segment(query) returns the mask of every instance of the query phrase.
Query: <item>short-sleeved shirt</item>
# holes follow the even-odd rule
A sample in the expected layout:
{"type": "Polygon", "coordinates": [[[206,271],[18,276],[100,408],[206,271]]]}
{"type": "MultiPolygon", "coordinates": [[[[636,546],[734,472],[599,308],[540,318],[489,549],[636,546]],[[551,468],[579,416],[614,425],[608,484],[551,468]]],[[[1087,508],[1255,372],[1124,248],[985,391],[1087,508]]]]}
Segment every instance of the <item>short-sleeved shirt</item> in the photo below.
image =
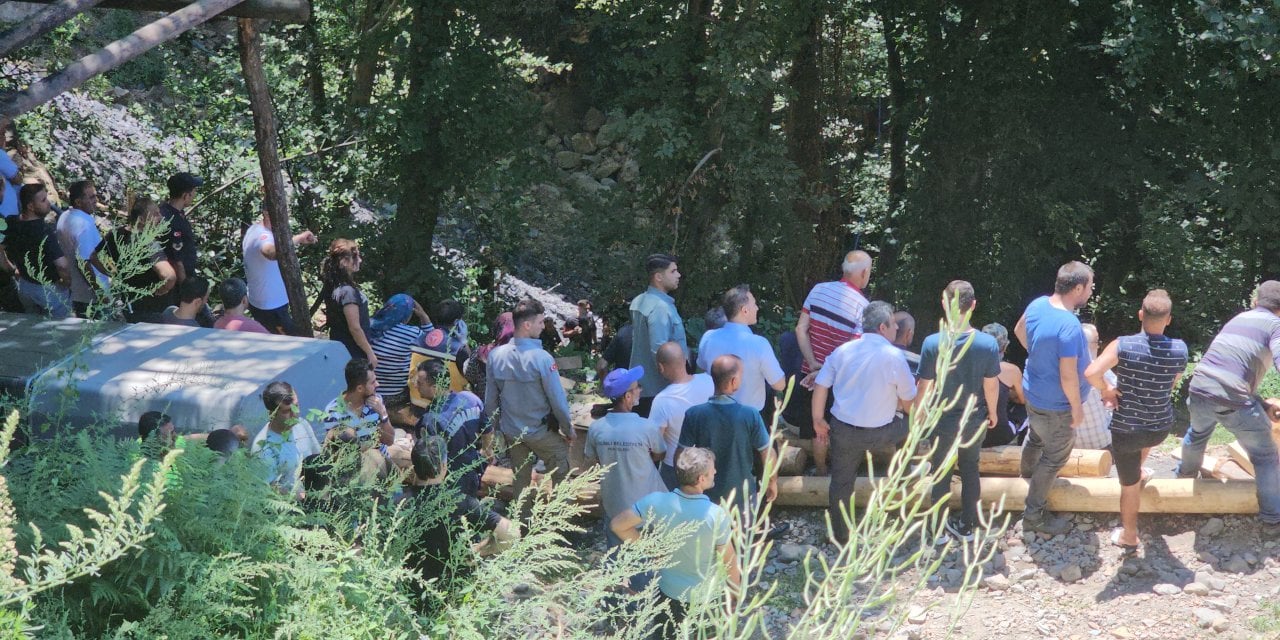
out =
{"type": "Polygon", "coordinates": [[[164,310],[161,315],[161,324],[168,324],[182,326],[194,327],[198,328],[202,326],[199,322],[197,318],[192,318],[188,319],[179,317],[176,314],[178,307],[171,305],[164,310]]]}
{"type": "MultiPolygon", "coordinates": [[[[92,215],[78,209],[73,208],[65,211],[57,220],[56,230],[65,256],[77,261],[87,261],[102,241],[102,236],[92,215]]],[[[71,269],[71,295],[73,301],[85,303],[90,302],[94,299],[94,289],[87,280],[83,270],[77,266],[71,269]]],[[[100,272],[95,267],[89,266],[97,281],[97,286],[105,288],[109,283],[108,277],[100,272]]]]}
{"type": "Polygon", "coordinates": [[[1171,399],[1173,385],[1178,376],[1185,371],[1188,360],[1188,350],[1184,341],[1160,335],[1140,333],[1119,338],[1117,346],[1118,363],[1114,369],[1120,396],[1110,424],[1113,431],[1153,431],[1168,430],[1173,423],[1174,417],[1171,399]]]}
{"type": "Polygon", "coordinates": [[[715,395],[714,383],[708,373],[694,374],[688,382],[670,384],[654,398],[650,412],[649,418],[660,427],[666,448],[665,464],[674,467],[674,456],[679,444],[679,440],[685,416],[689,408],[705,403],[715,395]]]}
{"type": "Polygon", "coordinates": [[[916,384],[903,352],[878,333],[869,333],[856,340],[845,343],[830,354],[817,375],[815,384],[829,388],[833,398],[831,413],[839,420],[852,426],[867,428],[880,428],[892,422],[898,410],[899,400],[912,401],[916,394],[916,384]]]}
{"type": "Polygon", "coordinates": [[[644,374],[640,381],[643,397],[653,397],[668,384],[658,371],[655,354],[660,346],[670,341],[678,342],[687,358],[689,351],[683,321],[671,296],[651,286],[643,293],[634,298],[630,306],[632,326],[632,344],[630,362],[631,367],[644,366],[644,374]]]}
{"type": "Polygon", "coordinates": [[[448,517],[434,517],[428,525],[422,529],[417,539],[412,543],[408,557],[412,567],[417,569],[425,580],[442,577],[452,566],[455,576],[470,572],[464,563],[450,563],[451,547],[455,534],[450,530],[459,527],[487,532],[493,532],[501,522],[501,517],[472,496],[456,493],[447,484],[415,487],[406,509],[423,511],[429,514],[438,514],[442,501],[454,507],[448,517]]]}
{"type": "Polygon", "coordinates": [[[630,368],[632,344],[632,324],[628,322],[618,329],[606,348],[602,355],[605,360],[618,368],[630,368]]]}
{"type": "Polygon", "coordinates": [[[377,437],[381,420],[379,414],[366,404],[353,408],[349,406],[344,396],[340,394],[324,408],[324,416],[315,432],[317,440],[323,441],[328,432],[335,428],[354,428],[358,437],[377,437]]]}
{"type": "Polygon", "coordinates": [[[368,357],[354,340],[344,310],[347,305],[356,305],[358,309],[359,324],[367,338],[370,327],[368,299],[359,288],[351,284],[343,284],[333,289],[326,299],[325,303],[327,320],[331,339],[341,342],[348,350],[352,358],[363,358],[368,357]]]}
{"type": "MultiPolygon", "coordinates": [[[[1111,433],[1110,428],[1113,412],[1103,404],[1100,392],[1096,389],[1090,387],[1082,397],[1082,420],[1075,430],[1074,449],[1105,449],[1111,445],[1111,433]]],[[[1108,371],[1106,375],[1109,383],[1115,384],[1115,375],[1108,371]]]]}
{"type": "Polygon", "coordinates": [[[269,334],[270,333],[262,324],[251,318],[241,315],[234,316],[226,314],[223,314],[216,319],[213,326],[214,329],[237,331],[251,333],[269,334]]]}
{"type": "Polygon", "coordinates": [[[747,325],[728,321],[722,328],[706,332],[699,341],[698,366],[705,371],[709,371],[714,360],[724,355],[736,355],[742,362],[742,375],[740,387],[732,396],[739,402],[758,411],[764,409],[768,396],[768,388],[784,379],[785,375],[769,341],[762,336],[755,335],[747,325]]]}
{"type": "Polygon", "coordinates": [[[731,524],[727,512],[706,494],[687,494],[678,488],[668,492],[656,492],[646,495],[634,504],[634,510],[641,517],[643,526],[650,529],[673,529],[692,522],[698,523],[694,531],[672,555],[672,566],[659,570],[659,588],[664,595],[682,602],[689,602],[689,592],[713,574],[720,557],[716,549],[730,542],[731,524]]]}
{"type": "Polygon", "coordinates": [[[1212,342],[1195,369],[1189,388],[1190,393],[1226,406],[1243,407],[1249,404],[1268,370],[1274,367],[1280,370],[1280,317],[1263,308],[1256,308],[1237,315],[1226,324],[1212,342]]]}
{"type": "Polygon", "coordinates": [[[375,340],[371,340],[371,347],[378,360],[375,370],[378,382],[394,393],[399,393],[405,390],[408,382],[412,357],[412,347],[422,346],[426,332],[425,328],[401,323],[392,327],[375,340]]]}
{"type": "MultiPolygon", "coordinates": [[[[818,284],[810,291],[803,304],[802,313],[808,314],[810,321],[808,335],[815,360],[821,365],[836,348],[862,334],[862,316],[869,302],[860,290],[847,282],[840,280],[818,284]]],[[[807,361],[802,368],[804,374],[810,373],[807,361]]]]}
{"type": "MultiPolygon", "coordinates": [[[[163,284],[163,280],[152,266],[166,260],[161,243],[157,240],[147,247],[145,263],[148,268],[122,281],[132,290],[153,292],[163,284]]],[[[105,256],[104,262],[118,265],[124,249],[133,242],[133,234],[128,228],[117,228],[108,233],[96,249],[100,255],[100,260],[105,256]]],[[[161,313],[176,300],[171,291],[163,295],[151,294],[137,298],[131,304],[132,311],[136,313],[161,313]]]]}
{"type": "Polygon", "coordinates": [[[744,504],[754,496],[759,485],[752,471],[755,455],[769,446],[769,436],[759,411],[745,406],[728,396],[716,396],[707,402],[691,408],[686,412],[679,439],[679,447],[703,447],[714,452],[716,471],[715,485],[705,493],[714,501],[719,502],[736,490],[737,504],[744,504]]]}
{"type": "Polygon", "coordinates": [[[320,447],[311,425],[306,420],[300,420],[287,432],[283,434],[273,432],[267,424],[258,432],[251,444],[250,452],[265,463],[265,480],[273,486],[284,488],[291,492],[295,490],[300,477],[302,462],[309,456],[320,453],[320,447]]]}
{"type": "Polygon", "coordinates": [[[1023,389],[1029,405],[1044,411],[1070,411],[1070,405],[1061,385],[1059,362],[1061,358],[1076,358],[1080,385],[1080,396],[1082,400],[1087,396],[1090,386],[1083,374],[1091,360],[1086,339],[1076,314],[1052,305],[1048,296],[1043,296],[1030,303],[1025,312],[1025,325],[1028,343],[1028,354],[1023,382],[1023,389]]]}
{"type": "Polygon", "coordinates": [[[478,475],[482,472],[475,463],[480,459],[479,442],[481,436],[493,432],[493,428],[483,412],[483,404],[479,397],[469,391],[451,392],[440,402],[435,404],[420,419],[419,423],[425,433],[439,435],[447,442],[450,473],[461,472],[478,475]]]}
{"type": "Polygon", "coordinates": [[[16,217],[19,213],[19,191],[17,186],[13,184],[12,180],[18,177],[20,170],[17,164],[8,153],[4,153],[0,161],[0,174],[3,178],[0,188],[4,188],[4,196],[0,204],[0,216],[7,217],[12,216],[16,217]]]}
{"type": "Polygon", "coordinates": [[[55,262],[63,256],[62,249],[56,238],[54,228],[42,219],[20,220],[18,216],[10,216],[6,218],[7,228],[0,246],[4,247],[9,260],[15,265],[21,278],[29,282],[36,283],[41,280],[46,284],[57,284],[59,277],[55,262]],[[33,267],[37,270],[33,273],[28,267],[33,267]]]}
{"type": "Polygon", "coordinates": [[[197,271],[198,243],[193,232],[188,218],[180,211],[167,202],[163,202],[159,208],[163,218],[169,224],[170,228],[164,244],[164,250],[167,258],[175,264],[182,264],[188,277],[195,275],[197,271]]]}
{"type": "Polygon", "coordinates": [[[605,515],[610,519],[633,505],[642,497],[650,493],[664,491],[665,487],[652,458],[652,453],[665,453],[666,447],[657,424],[634,413],[611,412],[590,424],[585,445],[585,455],[588,460],[596,460],[603,466],[610,465],[601,481],[600,491],[605,515]]]}
{"type": "MultiPolygon", "coordinates": [[[[954,428],[961,427],[960,421],[968,398],[973,397],[975,403],[968,426],[985,421],[988,413],[984,393],[984,380],[991,378],[997,378],[1000,372],[1001,357],[998,345],[994,338],[984,333],[972,330],[959,336],[954,347],[952,369],[946,373],[946,380],[941,390],[941,397],[950,399],[961,393],[960,399],[939,418],[939,428],[954,428]],[[967,343],[971,343],[967,350],[958,360],[954,357],[967,343]]],[[[935,333],[925,339],[922,346],[918,375],[920,379],[933,381],[938,378],[937,361],[942,335],[935,333]]]]}
{"type": "Polygon", "coordinates": [[[249,227],[242,241],[242,250],[248,289],[247,294],[250,305],[263,310],[277,309],[288,304],[288,294],[277,261],[266,258],[261,251],[266,247],[274,247],[274,235],[260,222],[249,227]]]}

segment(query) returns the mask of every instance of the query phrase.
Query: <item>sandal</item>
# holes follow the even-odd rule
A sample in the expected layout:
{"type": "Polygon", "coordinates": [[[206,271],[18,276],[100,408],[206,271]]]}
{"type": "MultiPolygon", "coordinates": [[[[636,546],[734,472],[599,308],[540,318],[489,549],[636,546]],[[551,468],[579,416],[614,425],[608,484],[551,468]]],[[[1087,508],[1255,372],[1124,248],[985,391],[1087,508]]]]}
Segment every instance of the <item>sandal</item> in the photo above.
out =
{"type": "Polygon", "coordinates": [[[1154,470],[1149,467],[1142,467],[1141,472],[1139,485],[1145,487],[1147,483],[1151,480],[1154,474],[1154,470]]]}
{"type": "Polygon", "coordinates": [[[1121,543],[1120,538],[1123,532],[1123,528],[1115,528],[1110,537],[1110,541],[1112,545],[1119,548],[1124,556],[1132,556],[1137,554],[1140,549],[1140,543],[1131,545],[1121,543]]]}

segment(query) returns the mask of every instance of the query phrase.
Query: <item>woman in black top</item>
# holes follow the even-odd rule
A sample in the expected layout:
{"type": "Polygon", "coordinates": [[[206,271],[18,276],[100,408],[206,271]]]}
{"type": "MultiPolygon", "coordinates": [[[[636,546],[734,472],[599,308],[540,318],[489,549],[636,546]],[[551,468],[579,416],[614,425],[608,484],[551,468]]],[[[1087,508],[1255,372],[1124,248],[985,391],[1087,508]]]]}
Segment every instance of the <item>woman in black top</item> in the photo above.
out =
{"type": "Polygon", "coordinates": [[[130,322],[148,322],[159,323],[165,309],[177,302],[172,294],[176,279],[176,271],[166,258],[161,241],[167,234],[159,233],[144,247],[133,246],[139,240],[134,237],[163,222],[158,204],[148,196],[136,199],[130,209],[127,227],[117,228],[108,233],[95,250],[94,258],[108,267],[113,282],[122,282],[124,287],[113,286],[112,296],[125,301],[125,318],[130,322]]]}
{"type": "Polygon", "coordinates": [[[361,268],[361,258],[358,244],[351,239],[340,238],[334,240],[322,265],[322,296],[325,306],[330,338],[341,342],[348,350],[352,358],[366,358],[372,366],[377,366],[377,359],[368,338],[370,324],[368,300],[355,283],[354,276],[361,268]]]}
{"type": "Polygon", "coordinates": [[[987,430],[982,447],[992,447],[1013,444],[1020,444],[1026,433],[1027,419],[1026,403],[1022,388],[1022,371],[1017,365],[1003,360],[1009,341],[1007,329],[998,323],[985,325],[982,330],[996,339],[1002,359],[999,376],[998,418],[996,427],[987,430]]]}

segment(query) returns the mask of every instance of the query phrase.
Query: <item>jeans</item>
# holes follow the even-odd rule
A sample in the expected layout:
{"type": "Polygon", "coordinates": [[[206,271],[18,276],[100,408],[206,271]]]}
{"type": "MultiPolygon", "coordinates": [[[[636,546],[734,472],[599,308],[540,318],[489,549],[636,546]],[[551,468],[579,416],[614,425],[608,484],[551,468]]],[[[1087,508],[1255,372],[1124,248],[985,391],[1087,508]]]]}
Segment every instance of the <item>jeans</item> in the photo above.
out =
{"type": "Polygon", "coordinates": [[[280,307],[268,310],[261,309],[249,304],[250,315],[257,321],[266,327],[270,332],[282,335],[294,335],[296,327],[289,313],[289,308],[287,304],[280,307]]]}
{"type": "Polygon", "coordinates": [[[1068,461],[1074,445],[1075,432],[1071,425],[1071,411],[1046,411],[1027,404],[1030,425],[1029,434],[1022,450],[1021,465],[1021,475],[1029,481],[1023,516],[1024,520],[1038,520],[1043,517],[1049,491],[1058,473],[1068,461]]]}
{"type": "Polygon", "coordinates": [[[71,303],[68,291],[53,284],[40,284],[16,277],[19,298],[26,313],[33,314],[47,315],[54,319],[65,319],[71,315],[71,303]]]}
{"type": "MultiPolygon", "coordinates": [[[[542,459],[554,483],[558,484],[566,478],[569,471],[569,446],[565,439],[557,432],[543,428],[535,432],[526,432],[517,439],[511,440],[508,451],[514,471],[513,486],[513,503],[520,504],[521,494],[531,483],[533,469],[538,458],[542,459]]],[[[527,518],[530,507],[521,507],[520,513],[522,521],[527,518]]]]}
{"type": "Polygon", "coordinates": [[[907,434],[907,422],[899,416],[885,426],[877,428],[865,428],[849,425],[829,415],[830,434],[829,459],[830,471],[829,510],[834,538],[842,542],[848,539],[848,528],[843,512],[847,511],[851,519],[853,511],[852,500],[856,479],[862,463],[868,451],[886,451],[892,453],[897,445],[907,434]]]}
{"type": "MultiPolygon", "coordinates": [[[[935,427],[933,438],[937,446],[931,459],[932,470],[941,467],[952,444],[959,438],[962,446],[957,449],[957,461],[954,471],[961,476],[961,488],[962,518],[966,525],[973,527],[979,523],[979,513],[978,508],[981,491],[979,461],[982,444],[981,436],[974,437],[980,431],[985,431],[986,422],[981,420],[973,420],[961,430],[957,424],[935,427]],[[962,444],[972,441],[967,447],[962,444]]],[[[932,502],[936,504],[950,493],[952,473],[944,477],[940,477],[932,489],[932,502]]]]}
{"type": "Polygon", "coordinates": [[[1216,425],[1220,424],[1235,436],[1248,455],[1255,468],[1257,498],[1259,505],[1259,519],[1268,524],[1280,523],[1280,465],[1276,444],[1271,435],[1271,424],[1261,400],[1254,397],[1246,407],[1234,407],[1221,404],[1209,399],[1191,395],[1188,400],[1190,415],[1190,426],[1183,440],[1182,459],[1178,469],[1178,477],[1194,477],[1198,474],[1206,445],[1216,425]]]}

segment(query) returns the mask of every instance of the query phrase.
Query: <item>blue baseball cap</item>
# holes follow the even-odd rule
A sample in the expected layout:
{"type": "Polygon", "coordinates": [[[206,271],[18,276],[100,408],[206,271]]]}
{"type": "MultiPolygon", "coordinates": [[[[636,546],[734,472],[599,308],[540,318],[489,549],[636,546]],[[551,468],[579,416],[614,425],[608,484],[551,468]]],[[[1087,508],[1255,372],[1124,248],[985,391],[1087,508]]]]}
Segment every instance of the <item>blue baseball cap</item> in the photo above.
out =
{"type": "Polygon", "coordinates": [[[608,374],[603,381],[602,388],[604,395],[610,399],[616,399],[626,394],[633,384],[642,378],[644,371],[642,365],[629,369],[615,369],[608,374]]]}

